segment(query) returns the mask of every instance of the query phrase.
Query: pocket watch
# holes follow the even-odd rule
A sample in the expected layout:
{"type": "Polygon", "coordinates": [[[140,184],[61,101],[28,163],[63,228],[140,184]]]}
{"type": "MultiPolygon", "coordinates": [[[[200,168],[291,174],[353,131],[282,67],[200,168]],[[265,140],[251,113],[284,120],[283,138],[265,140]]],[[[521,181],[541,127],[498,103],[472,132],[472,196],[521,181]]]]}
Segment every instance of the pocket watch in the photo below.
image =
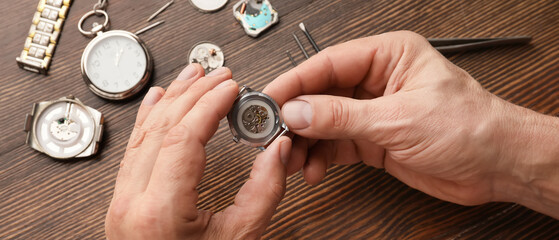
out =
{"type": "Polygon", "coordinates": [[[32,148],[49,156],[56,159],[66,159],[91,156],[96,153],[102,137],[104,117],[100,112],[90,107],[86,106],[78,99],[72,96],[68,96],[57,100],[40,102],[33,105],[33,109],[31,113],[26,115],[25,125],[24,130],[27,134],[26,144],[32,148]]]}
{"type": "Polygon", "coordinates": [[[141,41],[137,35],[127,31],[117,30],[102,32],[109,27],[109,18],[107,12],[96,9],[87,13],[80,19],[79,26],[80,32],[86,36],[95,38],[88,44],[83,53],[81,61],[81,70],[83,78],[88,87],[97,95],[103,98],[111,100],[121,100],[129,98],[142,90],[148,83],[152,73],[153,65],[153,60],[145,44],[141,41]],[[102,15],[106,18],[103,24],[94,24],[94,27],[89,31],[85,31],[82,27],[84,20],[93,15],[102,15]]]}
{"type": "Polygon", "coordinates": [[[251,89],[245,86],[243,86],[238,95],[232,108],[227,116],[228,123],[235,142],[240,142],[249,146],[263,150],[277,138],[287,134],[288,128],[281,118],[280,109],[276,102],[269,96],[263,93],[251,89]]]}

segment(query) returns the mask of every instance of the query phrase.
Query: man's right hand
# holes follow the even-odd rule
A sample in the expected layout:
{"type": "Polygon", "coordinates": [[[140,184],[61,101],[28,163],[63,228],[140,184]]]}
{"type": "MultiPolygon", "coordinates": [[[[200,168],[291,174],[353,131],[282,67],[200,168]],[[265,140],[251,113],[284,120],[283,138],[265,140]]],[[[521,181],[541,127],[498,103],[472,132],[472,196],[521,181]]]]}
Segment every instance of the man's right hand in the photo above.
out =
{"type": "Polygon", "coordinates": [[[438,52],[421,36],[410,32],[395,32],[356,40],[326,49],[299,66],[280,76],[265,88],[264,92],[274,98],[282,108],[282,114],[289,129],[296,134],[288,170],[289,175],[301,169],[307,182],[317,184],[323,179],[330,164],[351,164],[361,162],[378,168],[382,168],[408,185],[441,199],[465,205],[479,204],[491,201],[515,201],[559,218],[559,203],[558,120],[511,104],[491,94],[466,72],[450,62],[438,52]],[[545,188],[546,195],[538,194],[537,186],[545,188]],[[543,147],[541,141],[551,144],[543,147]],[[539,185],[534,187],[535,179],[539,185]]]}

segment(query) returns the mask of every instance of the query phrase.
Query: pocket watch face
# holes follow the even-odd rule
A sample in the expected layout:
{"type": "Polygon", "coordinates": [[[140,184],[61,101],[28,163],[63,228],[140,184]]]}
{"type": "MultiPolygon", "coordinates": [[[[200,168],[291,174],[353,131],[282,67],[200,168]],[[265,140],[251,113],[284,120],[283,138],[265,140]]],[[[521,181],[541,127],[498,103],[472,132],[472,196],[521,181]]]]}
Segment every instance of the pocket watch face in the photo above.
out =
{"type": "Polygon", "coordinates": [[[95,125],[94,120],[90,113],[81,105],[71,101],[60,101],[52,104],[42,111],[36,121],[35,127],[36,137],[39,144],[47,154],[56,158],[71,158],[83,152],[91,143],[94,137],[95,129],[95,125]]]}
{"type": "Polygon", "coordinates": [[[191,4],[200,11],[203,12],[212,12],[216,11],[220,9],[227,4],[228,0],[190,0],[191,4]]]}
{"type": "Polygon", "coordinates": [[[146,84],[146,76],[150,59],[144,46],[130,33],[123,31],[109,31],[95,38],[87,47],[82,58],[82,67],[89,82],[96,88],[102,92],[110,94],[117,94],[132,91],[146,84]]]}

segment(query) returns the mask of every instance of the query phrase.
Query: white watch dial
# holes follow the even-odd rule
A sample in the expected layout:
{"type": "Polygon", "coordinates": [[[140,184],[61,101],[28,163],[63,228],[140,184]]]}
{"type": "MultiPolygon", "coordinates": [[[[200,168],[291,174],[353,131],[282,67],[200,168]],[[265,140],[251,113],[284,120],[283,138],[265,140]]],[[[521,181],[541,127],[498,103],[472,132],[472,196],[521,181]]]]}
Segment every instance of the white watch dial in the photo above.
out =
{"type": "Polygon", "coordinates": [[[41,112],[36,122],[35,129],[37,140],[45,153],[58,158],[71,158],[83,152],[91,143],[94,137],[95,129],[95,125],[94,120],[88,111],[80,105],[72,102],[61,101],[53,104],[48,107],[41,112]]]}
{"type": "Polygon", "coordinates": [[[98,37],[102,38],[92,46],[85,60],[85,67],[87,76],[92,83],[98,88],[109,93],[122,93],[134,88],[142,80],[147,69],[147,54],[139,43],[131,37],[120,35],[110,34],[110,32],[98,37]]]}

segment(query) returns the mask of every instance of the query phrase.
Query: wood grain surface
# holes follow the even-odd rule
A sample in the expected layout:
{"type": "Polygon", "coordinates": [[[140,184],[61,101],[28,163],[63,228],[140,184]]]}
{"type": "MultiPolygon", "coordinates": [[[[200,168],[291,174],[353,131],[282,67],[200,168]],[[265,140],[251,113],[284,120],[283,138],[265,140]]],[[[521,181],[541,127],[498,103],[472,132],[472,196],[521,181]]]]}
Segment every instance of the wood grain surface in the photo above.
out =
{"type": "MultiPolygon", "coordinates": [[[[289,49],[299,63],[304,60],[290,34],[294,32],[301,38],[310,54],[315,52],[296,25],[303,21],[322,48],[356,38],[402,29],[415,31],[427,37],[493,37],[515,35],[531,35],[534,39],[531,45],[498,48],[448,55],[450,60],[470,73],[490,91],[507,100],[549,115],[559,115],[559,0],[422,0],[272,0],[280,15],[280,23],[257,39],[247,37],[231,14],[232,1],[218,13],[206,14],[196,11],[187,0],[179,0],[156,19],[167,23],[140,36],[147,45],[155,60],[155,74],[150,85],[167,87],[187,63],[187,54],[194,43],[211,40],[221,46],[226,56],[226,65],[232,69],[235,80],[259,90],[279,75],[292,67],[284,52],[289,49]]],[[[77,23],[80,17],[92,8],[95,0],[73,2],[47,77],[18,69],[15,59],[21,52],[38,0],[7,0],[0,10],[1,45],[0,109],[0,239],[103,239],[105,213],[111,198],[115,179],[142,95],[125,102],[109,102],[97,97],[86,88],[80,73],[80,57],[89,40],[78,32],[77,23]],[[103,112],[106,118],[105,136],[99,154],[89,159],[67,162],[55,161],[25,146],[25,134],[22,129],[25,114],[31,111],[32,103],[59,98],[72,93],[86,104],[103,112]]],[[[305,184],[300,173],[289,178],[286,195],[263,238],[271,239],[559,239],[559,221],[517,205],[506,203],[493,203],[472,207],[466,207],[438,200],[408,187],[383,171],[362,165],[333,166],[322,183],[314,188],[305,184]]],[[[205,175],[200,186],[199,207],[219,211],[232,203],[235,194],[247,178],[256,150],[233,143],[227,126],[223,121],[216,135],[207,147],[208,157],[205,175]]],[[[146,19],[167,1],[131,0],[111,1],[108,9],[113,29],[135,31],[147,25],[146,19]]]]}

